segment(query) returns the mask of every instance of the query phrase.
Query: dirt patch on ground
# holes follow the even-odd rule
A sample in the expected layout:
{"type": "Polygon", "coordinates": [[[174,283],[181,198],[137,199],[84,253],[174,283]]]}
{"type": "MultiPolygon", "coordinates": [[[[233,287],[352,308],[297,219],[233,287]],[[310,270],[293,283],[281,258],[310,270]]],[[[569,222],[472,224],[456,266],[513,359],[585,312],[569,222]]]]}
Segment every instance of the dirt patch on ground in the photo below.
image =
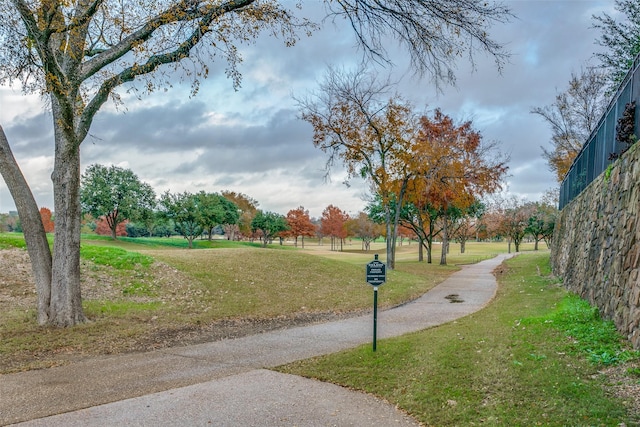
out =
{"type": "Polygon", "coordinates": [[[0,250],[0,310],[4,310],[10,308],[31,308],[35,306],[36,302],[36,294],[32,276],[30,262],[26,250],[15,250],[0,250]]]}
{"type": "Polygon", "coordinates": [[[241,337],[258,334],[275,330],[337,320],[355,316],[360,313],[332,313],[303,313],[292,316],[284,316],[267,319],[237,319],[223,320],[203,325],[192,325],[176,327],[164,327],[151,330],[149,334],[143,338],[138,340],[131,351],[146,351],[164,348],[197,344],[241,337]]]}
{"type": "Polygon", "coordinates": [[[637,425],[640,425],[640,361],[635,361],[623,365],[611,367],[606,369],[600,373],[607,378],[607,387],[613,395],[621,399],[629,409],[630,414],[637,425]]]}

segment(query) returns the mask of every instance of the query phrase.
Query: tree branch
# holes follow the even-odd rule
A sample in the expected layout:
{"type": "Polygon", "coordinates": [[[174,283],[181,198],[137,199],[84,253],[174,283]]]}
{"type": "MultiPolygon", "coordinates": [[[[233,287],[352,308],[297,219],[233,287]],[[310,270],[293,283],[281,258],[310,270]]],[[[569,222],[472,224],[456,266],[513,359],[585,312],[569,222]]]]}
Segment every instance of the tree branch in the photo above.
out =
{"type": "MultiPolygon", "coordinates": [[[[189,37],[174,50],[166,53],[152,56],[142,65],[135,64],[123,70],[118,74],[104,81],[96,94],[84,110],[80,118],[77,131],[78,141],[82,141],[87,134],[94,116],[108,98],[114,88],[126,82],[133,81],[136,77],[153,72],[161,65],[176,62],[188,56],[191,49],[199,43],[206,33],[211,31],[210,26],[213,21],[225,14],[246,6],[254,2],[255,0],[230,1],[217,8],[210,8],[208,14],[202,16],[198,26],[189,37]]],[[[130,40],[122,46],[132,46],[133,41],[130,40]]],[[[146,35],[150,36],[155,29],[146,35]]],[[[158,16],[155,22],[160,22],[158,16]]],[[[125,53],[121,52],[120,57],[125,53]]]]}
{"type": "Polygon", "coordinates": [[[191,7],[194,2],[190,0],[184,0],[173,5],[150,20],[141,28],[122,40],[117,44],[102,52],[83,64],[81,72],[81,80],[84,81],[106,66],[112,63],[126,54],[136,46],[151,38],[154,32],[166,25],[183,21],[190,21],[201,19],[200,28],[196,32],[204,30],[203,34],[209,31],[207,27],[216,19],[230,12],[244,8],[252,4],[256,0],[228,1],[216,7],[203,7],[198,9],[191,7]]]}

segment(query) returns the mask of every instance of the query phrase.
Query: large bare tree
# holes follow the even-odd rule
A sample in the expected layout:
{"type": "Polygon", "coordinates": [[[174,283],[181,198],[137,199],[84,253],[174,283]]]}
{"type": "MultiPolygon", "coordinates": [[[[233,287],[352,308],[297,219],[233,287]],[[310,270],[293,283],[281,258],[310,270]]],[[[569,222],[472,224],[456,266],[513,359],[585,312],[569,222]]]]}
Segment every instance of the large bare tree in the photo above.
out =
{"type": "MultiPolygon", "coordinates": [[[[182,75],[192,79],[193,90],[197,91],[200,80],[206,77],[212,57],[221,56],[228,62],[227,73],[236,86],[240,80],[238,43],[251,41],[265,29],[283,38],[286,45],[294,44],[299,34],[313,30],[315,25],[293,13],[294,2],[267,0],[24,0],[0,0],[0,84],[19,82],[26,91],[40,91],[48,96],[53,119],[55,142],[54,168],[52,175],[56,221],[53,256],[49,251],[34,212],[37,208],[3,133],[0,139],[0,170],[13,196],[24,226],[39,297],[38,322],[66,326],[84,321],[81,302],[79,262],[80,230],[80,148],[96,114],[108,99],[120,102],[117,89],[128,82],[139,81],[148,92],[168,85],[174,69],[182,66],[182,75]]],[[[471,55],[478,50],[492,54],[500,66],[506,58],[503,48],[489,36],[490,27],[509,18],[511,13],[505,6],[483,0],[439,0],[335,1],[325,0],[327,13],[337,19],[344,18],[352,27],[365,55],[383,61],[388,59],[384,47],[387,40],[396,38],[409,52],[416,70],[433,76],[436,81],[452,82],[456,62],[462,53],[471,55]]]]}

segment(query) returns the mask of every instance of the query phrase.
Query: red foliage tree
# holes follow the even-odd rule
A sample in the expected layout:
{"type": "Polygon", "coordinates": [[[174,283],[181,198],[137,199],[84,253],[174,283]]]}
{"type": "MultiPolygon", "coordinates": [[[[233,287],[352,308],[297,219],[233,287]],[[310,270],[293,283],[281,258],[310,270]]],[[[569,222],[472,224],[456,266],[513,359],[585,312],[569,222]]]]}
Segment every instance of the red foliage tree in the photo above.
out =
{"type": "Polygon", "coordinates": [[[302,237],[302,248],[304,248],[304,237],[313,237],[316,233],[316,226],[311,221],[308,210],[305,210],[303,206],[301,206],[296,209],[293,209],[288,212],[286,218],[288,224],[291,230],[287,231],[289,236],[293,237],[295,246],[297,246],[298,241],[298,237],[302,237]]]}
{"type": "MultiPolygon", "coordinates": [[[[96,222],[96,228],[95,232],[99,235],[112,236],[112,231],[110,226],[105,218],[102,215],[96,222]]],[[[127,236],[126,227],[127,221],[119,222],[116,227],[116,236],[122,237],[123,236],[127,236]]]]}
{"type": "Polygon", "coordinates": [[[43,207],[39,209],[40,213],[40,214],[44,228],[46,233],[49,233],[54,232],[54,223],[52,219],[52,214],[51,210],[45,207],[43,207]]]}
{"type": "Polygon", "coordinates": [[[348,214],[337,207],[330,205],[322,212],[321,224],[322,234],[331,237],[331,250],[338,250],[338,240],[340,243],[340,250],[342,250],[342,245],[343,241],[347,236],[347,232],[346,223],[349,218],[348,214]]]}

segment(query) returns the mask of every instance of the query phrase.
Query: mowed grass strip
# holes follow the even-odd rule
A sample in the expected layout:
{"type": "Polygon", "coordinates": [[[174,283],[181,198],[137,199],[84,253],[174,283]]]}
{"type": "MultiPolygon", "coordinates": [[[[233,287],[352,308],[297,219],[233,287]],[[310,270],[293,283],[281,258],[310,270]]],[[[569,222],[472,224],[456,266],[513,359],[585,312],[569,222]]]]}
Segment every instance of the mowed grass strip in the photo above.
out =
{"type": "MultiPolygon", "coordinates": [[[[202,321],[217,318],[257,317],[262,318],[291,315],[307,312],[332,312],[341,313],[368,309],[372,303],[372,289],[365,282],[365,266],[300,252],[246,247],[242,248],[189,251],[151,251],[146,253],[184,272],[192,279],[191,286],[199,297],[198,312],[192,312],[187,316],[202,321]]],[[[379,298],[380,307],[390,307],[418,297],[441,281],[451,272],[451,268],[442,268],[431,274],[426,274],[427,270],[423,268],[422,274],[417,274],[417,269],[407,268],[390,272],[387,285],[379,298]]]]}
{"type": "MultiPolygon", "coordinates": [[[[548,253],[521,255],[507,262],[507,269],[499,278],[500,287],[495,301],[482,311],[449,324],[393,339],[379,341],[375,354],[368,344],[353,350],[282,366],[280,371],[319,379],[377,395],[405,410],[426,425],[496,425],[503,426],[564,425],[579,426],[604,425],[608,426],[635,425],[639,420],[630,420],[623,403],[607,394],[604,387],[605,377],[599,374],[600,365],[589,360],[589,353],[578,350],[582,347],[599,348],[600,334],[584,334],[578,340],[567,331],[602,329],[591,324],[572,328],[553,322],[577,307],[549,273],[548,253]]],[[[608,332],[618,344],[617,348],[605,347],[610,351],[626,359],[630,357],[614,330],[608,332]]],[[[580,323],[581,316],[575,316],[575,323],[580,323]]],[[[598,323],[603,321],[587,315],[598,323]]]]}

